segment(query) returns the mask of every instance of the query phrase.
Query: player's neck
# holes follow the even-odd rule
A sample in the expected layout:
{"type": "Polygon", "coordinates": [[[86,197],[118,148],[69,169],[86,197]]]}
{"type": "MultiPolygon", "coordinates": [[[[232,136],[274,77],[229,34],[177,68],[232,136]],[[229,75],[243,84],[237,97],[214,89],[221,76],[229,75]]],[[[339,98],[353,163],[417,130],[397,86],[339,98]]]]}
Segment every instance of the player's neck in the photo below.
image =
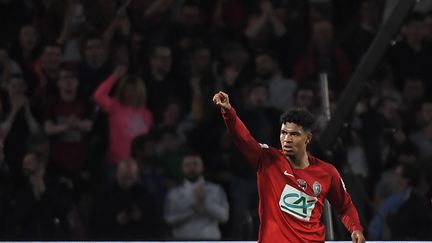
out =
{"type": "Polygon", "coordinates": [[[291,165],[294,169],[303,169],[309,166],[310,165],[308,157],[306,152],[301,154],[300,154],[296,156],[292,156],[288,157],[288,159],[291,165]]]}

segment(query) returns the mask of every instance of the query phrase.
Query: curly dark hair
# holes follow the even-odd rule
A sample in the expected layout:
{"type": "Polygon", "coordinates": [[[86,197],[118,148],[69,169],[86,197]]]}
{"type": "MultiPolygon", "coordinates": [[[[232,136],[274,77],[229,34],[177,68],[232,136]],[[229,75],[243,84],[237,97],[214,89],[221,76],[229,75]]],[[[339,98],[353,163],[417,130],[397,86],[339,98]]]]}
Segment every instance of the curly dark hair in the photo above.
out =
{"type": "Polygon", "coordinates": [[[316,129],[316,121],[314,115],[311,114],[307,109],[301,108],[294,108],[296,109],[291,109],[283,113],[280,117],[280,123],[282,124],[289,123],[293,123],[298,125],[302,127],[305,131],[310,132],[311,132],[316,129]]]}

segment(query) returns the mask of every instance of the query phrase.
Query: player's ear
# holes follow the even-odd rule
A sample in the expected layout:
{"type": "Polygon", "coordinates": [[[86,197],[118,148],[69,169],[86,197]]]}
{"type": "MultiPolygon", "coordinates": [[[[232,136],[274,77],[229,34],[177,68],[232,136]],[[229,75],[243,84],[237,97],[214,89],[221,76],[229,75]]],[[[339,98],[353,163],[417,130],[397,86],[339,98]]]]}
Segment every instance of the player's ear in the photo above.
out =
{"type": "Polygon", "coordinates": [[[305,142],[305,144],[309,144],[312,138],[312,133],[311,132],[307,132],[307,138],[305,142]]]}

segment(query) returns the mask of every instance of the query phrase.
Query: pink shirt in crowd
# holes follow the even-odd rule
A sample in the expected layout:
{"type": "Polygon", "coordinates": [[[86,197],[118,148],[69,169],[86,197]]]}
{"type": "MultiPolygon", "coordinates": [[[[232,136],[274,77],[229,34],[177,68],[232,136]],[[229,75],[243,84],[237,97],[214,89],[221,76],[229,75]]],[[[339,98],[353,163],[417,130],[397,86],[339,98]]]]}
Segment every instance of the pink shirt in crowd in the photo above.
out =
{"type": "Polygon", "coordinates": [[[130,158],[130,150],[132,141],[136,136],[148,133],[153,124],[153,116],[150,110],[145,106],[140,107],[138,108],[124,105],[114,98],[108,95],[116,81],[116,77],[111,76],[103,82],[97,89],[94,94],[94,98],[104,111],[108,113],[109,117],[109,144],[107,158],[114,163],[118,163],[123,159],[130,158]]]}

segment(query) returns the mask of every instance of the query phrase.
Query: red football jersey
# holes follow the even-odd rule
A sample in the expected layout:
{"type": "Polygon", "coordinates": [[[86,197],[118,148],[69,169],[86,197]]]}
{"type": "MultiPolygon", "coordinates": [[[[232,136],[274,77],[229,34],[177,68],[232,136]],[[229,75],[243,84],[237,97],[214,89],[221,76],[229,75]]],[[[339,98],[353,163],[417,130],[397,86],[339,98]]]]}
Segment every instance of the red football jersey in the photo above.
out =
{"type": "Polygon", "coordinates": [[[280,150],[258,143],[251,135],[246,127],[238,117],[233,107],[227,112],[222,114],[229,132],[234,142],[241,152],[256,169],[259,199],[259,215],[261,223],[258,242],[264,243],[297,242],[325,242],[325,227],[321,222],[321,218],[324,208],[326,198],[333,207],[339,214],[343,223],[350,232],[357,230],[363,230],[355,207],[336,168],[332,165],[309,155],[310,165],[303,169],[294,169],[280,150]]]}

